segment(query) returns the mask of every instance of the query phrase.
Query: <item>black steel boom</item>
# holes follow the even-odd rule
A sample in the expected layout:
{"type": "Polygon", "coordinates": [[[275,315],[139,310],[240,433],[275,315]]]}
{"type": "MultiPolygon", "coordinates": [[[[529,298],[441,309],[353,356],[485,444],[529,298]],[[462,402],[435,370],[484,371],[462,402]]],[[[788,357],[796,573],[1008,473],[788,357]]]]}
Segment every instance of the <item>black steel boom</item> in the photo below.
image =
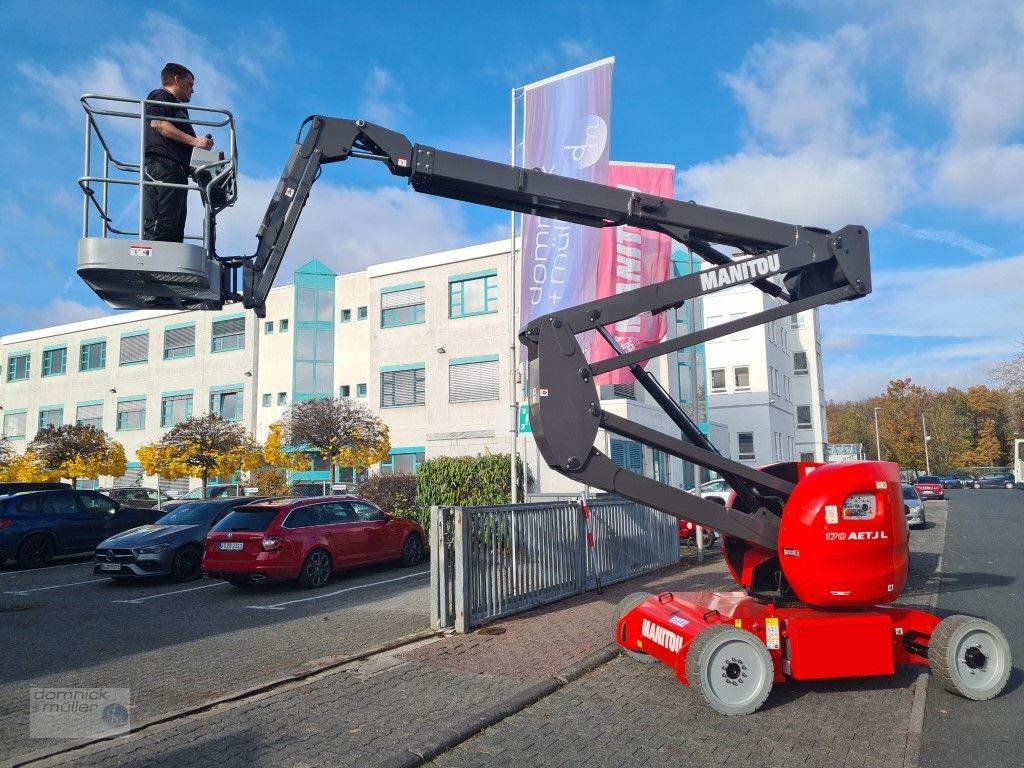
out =
{"type": "Polygon", "coordinates": [[[265,302],[311,189],[324,164],[354,157],[379,161],[422,193],[596,227],[628,225],[664,234],[684,244],[716,267],[562,310],[533,320],[519,335],[528,352],[530,416],[538,447],[550,467],[586,485],[601,488],[765,548],[775,550],[781,509],[794,485],[771,473],[724,458],[642,364],[652,358],[822,305],[858,298],[871,292],[867,229],[850,225],[834,233],[515,167],[411,143],[404,135],[363,121],[312,116],[305,121],[259,231],[257,253],[243,263],[243,302],[262,316],[265,302]],[[750,283],[772,298],[773,306],[758,313],[628,353],[619,348],[605,327],[646,312],[662,312],[718,290],[750,283]],[[732,510],[617,466],[593,445],[600,428],[718,472],[738,494],[732,510]],[[626,367],[681,431],[684,441],[603,411],[593,377],[626,367]],[[594,329],[608,340],[615,354],[607,360],[588,362],[575,336],[594,329]],[[722,253],[715,245],[738,249],[736,258],[722,253]]]}

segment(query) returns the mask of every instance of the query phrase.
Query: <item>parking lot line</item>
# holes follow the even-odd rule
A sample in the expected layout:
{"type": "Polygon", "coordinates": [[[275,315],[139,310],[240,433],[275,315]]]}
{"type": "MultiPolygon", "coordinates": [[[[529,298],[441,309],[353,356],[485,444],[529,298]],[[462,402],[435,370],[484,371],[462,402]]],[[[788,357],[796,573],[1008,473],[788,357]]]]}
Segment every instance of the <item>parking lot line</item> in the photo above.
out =
{"type": "Polygon", "coordinates": [[[389,579],[352,586],[331,592],[282,602],[268,605],[249,605],[248,608],[258,610],[284,610],[287,606],[331,597],[348,592],[395,582],[429,574],[429,570],[425,570],[419,572],[389,579]]]}
{"type": "Polygon", "coordinates": [[[161,597],[205,589],[218,586],[225,586],[227,582],[217,582],[203,585],[195,587],[153,594],[138,598],[121,600],[112,600],[111,603],[134,604],[140,604],[149,600],[161,597]]]}
{"type": "Polygon", "coordinates": [[[94,564],[92,558],[78,562],[67,563],[56,565],[46,566],[38,568],[24,569],[0,573],[0,576],[15,576],[46,572],[47,571],[62,568],[85,565],[91,566],[94,564]]]}
{"type": "Polygon", "coordinates": [[[22,590],[5,591],[4,594],[21,595],[26,595],[31,593],[78,585],[94,583],[102,581],[107,581],[107,578],[102,578],[96,579],[48,586],[22,590]]]}

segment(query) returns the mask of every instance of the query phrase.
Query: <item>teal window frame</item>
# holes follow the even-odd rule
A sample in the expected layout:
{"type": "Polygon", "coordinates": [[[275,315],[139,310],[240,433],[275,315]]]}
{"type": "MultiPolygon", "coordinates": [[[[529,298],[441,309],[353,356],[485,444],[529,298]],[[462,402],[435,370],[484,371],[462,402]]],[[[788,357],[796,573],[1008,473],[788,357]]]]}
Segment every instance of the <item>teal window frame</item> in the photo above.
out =
{"type": "Polygon", "coordinates": [[[333,280],[330,287],[314,285],[297,285],[295,289],[296,293],[296,321],[300,323],[330,323],[333,319],[335,296],[334,298],[333,280]],[[302,302],[302,295],[312,295],[311,316],[306,317],[304,313],[307,308],[302,302]]]}
{"type": "Polygon", "coordinates": [[[264,321],[264,335],[269,335],[273,334],[274,330],[274,323],[271,319],[271,321],[264,321]]]}
{"type": "Polygon", "coordinates": [[[289,328],[289,319],[280,319],[278,325],[278,332],[283,333],[288,332],[289,328]]]}
{"type": "Polygon", "coordinates": [[[41,377],[47,377],[67,374],[67,346],[61,346],[44,349],[42,354],[41,377]],[[59,370],[55,370],[55,361],[60,361],[59,370]]]}
{"type": "Polygon", "coordinates": [[[192,415],[193,411],[193,394],[190,392],[186,393],[165,393],[161,398],[161,411],[160,424],[161,428],[169,428],[189,419],[192,415]],[[184,401],[184,415],[180,420],[170,423],[169,415],[173,410],[173,406],[170,410],[167,405],[184,401]]]}
{"type": "Polygon", "coordinates": [[[118,400],[118,409],[116,415],[116,420],[115,431],[136,431],[145,429],[146,423],[146,418],[145,397],[133,397],[118,400]],[[123,412],[120,409],[120,405],[129,402],[139,402],[143,403],[143,409],[123,412]],[[132,424],[131,417],[138,415],[137,422],[132,424]]]}
{"type": "Polygon", "coordinates": [[[191,358],[195,356],[195,342],[196,338],[194,322],[171,325],[164,328],[163,343],[163,351],[162,356],[164,360],[174,360],[191,358]],[[192,328],[192,345],[185,345],[168,347],[167,331],[182,330],[192,328]]]}
{"type": "Polygon", "coordinates": [[[610,451],[612,462],[626,470],[642,475],[644,474],[643,445],[633,440],[612,438],[610,442],[610,451]]]}
{"type": "Polygon", "coordinates": [[[493,314],[498,311],[497,280],[497,270],[489,270],[481,273],[453,276],[449,278],[449,319],[456,319],[493,314]],[[466,311],[465,306],[465,293],[466,285],[475,281],[483,281],[484,309],[475,311],[466,311]]]}
{"type": "Polygon", "coordinates": [[[240,318],[244,318],[244,314],[234,316],[218,318],[211,323],[211,353],[218,353],[242,350],[245,348],[245,330],[244,319],[241,332],[231,333],[217,335],[216,328],[219,323],[229,322],[240,318]]]}
{"type": "Polygon", "coordinates": [[[379,463],[379,471],[383,474],[394,474],[396,456],[413,456],[413,474],[417,473],[420,467],[425,460],[425,448],[422,446],[412,447],[394,448],[390,451],[388,461],[379,463]]]}
{"type": "Polygon", "coordinates": [[[426,288],[424,282],[415,283],[392,286],[381,289],[381,328],[393,328],[425,323],[425,294],[424,301],[416,303],[403,305],[386,309],[383,308],[384,296],[389,294],[426,288]]]}
{"type": "Polygon", "coordinates": [[[19,381],[24,381],[30,379],[31,357],[31,352],[20,352],[7,355],[7,368],[6,381],[9,383],[19,381]],[[22,360],[24,363],[24,368],[23,375],[15,375],[18,369],[18,365],[22,360]]]}
{"type": "Polygon", "coordinates": [[[340,385],[339,390],[339,396],[343,398],[349,398],[351,395],[351,385],[340,385]]]}
{"type": "Polygon", "coordinates": [[[380,405],[381,409],[388,408],[417,407],[425,406],[426,394],[425,363],[383,367],[380,371],[380,405]],[[412,402],[396,402],[397,393],[393,375],[388,379],[388,374],[394,374],[401,372],[412,372],[412,402]]]}
{"type": "Polygon", "coordinates": [[[262,396],[262,407],[270,407],[272,404],[272,394],[268,393],[264,393],[262,396]]]}
{"type": "Polygon", "coordinates": [[[39,408],[38,420],[37,422],[39,431],[47,427],[51,425],[55,427],[59,427],[63,425],[63,406],[44,406],[39,408]],[[57,413],[57,418],[52,420],[48,418],[44,419],[44,415],[57,413]]]}
{"type": "Polygon", "coordinates": [[[359,306],[357,309],[357,320],[362,321],[368,318],[368,306],[359,306]]]}
{"type": "Polygon", "coordinates": [[[223,420],[233,422],[238,422],[242,420],[242,415],[244,408],[244,387],[237,387],[211,390],[209,400],[209,412],[220,416],[223,420]],[[232,414],[225,415],[224,410],[224,397],[231,394],[236,395],[235,406],[235,412],[232,414]]]}
{"type": "Polygon", "coordinates": [[[278,392],[277,402],[278,406],[282,406],[287,405],[287,392],[278,392]]]}
{"type": "Polygon", "coordinates": [[[106,339],[101,340],[93,340],[80,342],[80,361],[79,372],[85,372],[96,371],[105,369],[106,355],[106,339]],[[97,348],[99,349],[99,363],[94,365],[92,361],[92,351],[97,348]]]}
{"type": "Polygon", "coordinates": [[[20,440],[25,439],[28,426],[27,413],[27,409],[14,409],[3,411],[0,415],[0,424],[3,428],[3,436],[12,440],[20,440]],[[24,425],[21,434],[8,434],[6,431],[7,417],[24,416],[24,425]]]}
{"type": "Polygon", "coordinates": [[[340,322],[345,323],[350,322],[352,318],[352,314],[351,309],[342,309],[340,315],[340,322]]]}
{"type": "Polygon", "coordinates": [[[357,398],[367,398],[367,383],[358,383],[357,386],[357,398]]]}

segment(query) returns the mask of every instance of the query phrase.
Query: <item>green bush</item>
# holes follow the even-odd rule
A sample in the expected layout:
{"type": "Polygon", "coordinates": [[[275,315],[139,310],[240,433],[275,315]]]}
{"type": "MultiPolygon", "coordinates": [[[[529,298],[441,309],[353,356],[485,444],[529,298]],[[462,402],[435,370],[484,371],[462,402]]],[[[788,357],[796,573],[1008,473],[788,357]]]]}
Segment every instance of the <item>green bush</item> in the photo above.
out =
{"type": "MultiPolygon", "coordinates": [[[[417,506],[426,512],[428,519],[430,506],[477,506],[507,504],[511,502],[510,485],[510,454],[487,454],[479,456],[439,457],[426,460],[420,467],[417,474],[417,506]]],[[[519,499],[523,499],[523,462],[518,460],[520,487],[519,499]]]]}
{"type": "Polygon", "coordinates": [[[358,495],[376,505],[386,513],[416,520],[426,527],[429,520],[429,507],[424,516],[418,507],[416,499],[417,493],[417,480],[413,474],[374,475],[361,481],[358,486],[358,495]]]}

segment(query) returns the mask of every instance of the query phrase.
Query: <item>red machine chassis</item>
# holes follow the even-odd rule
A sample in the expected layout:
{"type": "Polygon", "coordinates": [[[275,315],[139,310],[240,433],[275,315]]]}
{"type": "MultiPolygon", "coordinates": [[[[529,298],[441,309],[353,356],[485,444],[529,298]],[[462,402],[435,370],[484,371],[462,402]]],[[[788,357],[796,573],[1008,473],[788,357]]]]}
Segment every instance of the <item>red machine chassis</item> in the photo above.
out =
{"type": "Polygon", "coordinates": [[[616,628],[616,641],[624,650],[647,654],[671,667],[680,681],[687,684],[686,658],[694,640],[700,632],[717,625],[734,626],[751,632],[767,646],[774,666],[774,682],[886,675],[894,674],[896,665],[910,664],[928,666],[927,650],[933,631],[939,622],[938,617],[920,610],[888,606],[867,608],[824,610],[806,607],[782,607],[750,597],[744,592],[664,592],[646,600],[620,618],[616,628]]]}

